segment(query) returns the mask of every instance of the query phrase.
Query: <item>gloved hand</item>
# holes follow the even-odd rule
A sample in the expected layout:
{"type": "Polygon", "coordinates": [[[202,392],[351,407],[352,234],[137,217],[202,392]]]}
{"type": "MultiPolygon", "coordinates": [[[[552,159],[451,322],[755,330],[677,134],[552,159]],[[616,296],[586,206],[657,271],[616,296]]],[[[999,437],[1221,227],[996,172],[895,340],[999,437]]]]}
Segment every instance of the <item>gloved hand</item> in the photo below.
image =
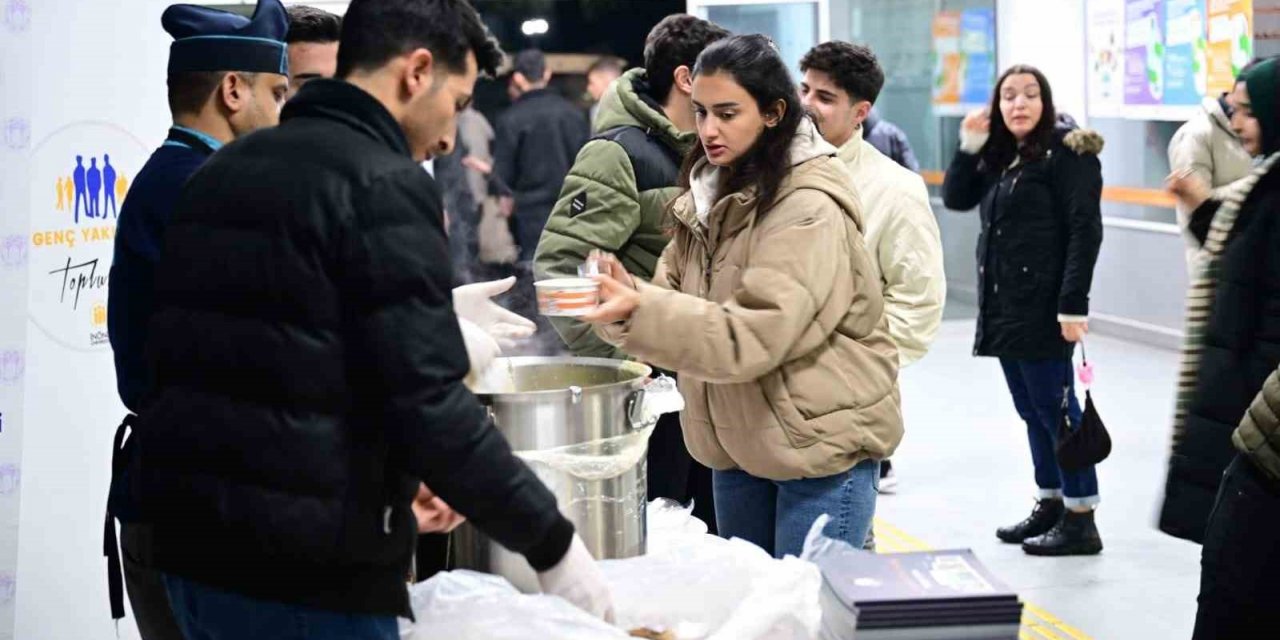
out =
{"type": "Polygon", "coordinates": [[[595,560],[585,546],[580,536],[576,534],[568,551],[558,564],[546,571],[538,574],[538,580],[542,591],[546,594],[560,597],[583,610],[612,624],[616,621],[612,595],[595,560]]]}
{"type": "Polygon", "coordinates": [[[469,359],[470,369],[467,380],[479,380],[481,375],[501,354],[501,347],[495,339],[474,323],[458,315],[458,321],[469,359]]]}
{"type": "Polygon", "coordinates": [[[504,293],[512,288],[516,282],[516,277],[510,277],[503,280],[484,282],[456,287],[452,293],[455,312],[459,317],[472,322],[494,339],[502,349],[511,349],[519,339],[531,337],[535,332],[536,326],[533,322],[505,309],[493,302],[492,298],[504,293]]]}

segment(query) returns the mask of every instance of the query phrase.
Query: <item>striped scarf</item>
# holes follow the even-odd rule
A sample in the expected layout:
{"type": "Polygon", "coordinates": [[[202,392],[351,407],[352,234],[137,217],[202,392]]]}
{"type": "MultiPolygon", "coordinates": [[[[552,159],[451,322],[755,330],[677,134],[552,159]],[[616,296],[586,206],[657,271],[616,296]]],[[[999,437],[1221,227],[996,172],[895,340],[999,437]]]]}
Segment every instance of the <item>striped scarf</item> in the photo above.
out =
{"type": "Polygon", "coordinates": [[[1274,153],[1237,184],[1223,201],[1213,218],[1200,258],[1200,267],[1188,293],[1186,307],[1186,329],[1177,389],[1174,419],[1173,440],[1175,444],[1185,435],[1187,414],[1196,390],[1206,331],[1211,312],[1223,251],[1237,219],[1242,205],[1255,186],[1280,158],[1280,153],[1274,153]]]}

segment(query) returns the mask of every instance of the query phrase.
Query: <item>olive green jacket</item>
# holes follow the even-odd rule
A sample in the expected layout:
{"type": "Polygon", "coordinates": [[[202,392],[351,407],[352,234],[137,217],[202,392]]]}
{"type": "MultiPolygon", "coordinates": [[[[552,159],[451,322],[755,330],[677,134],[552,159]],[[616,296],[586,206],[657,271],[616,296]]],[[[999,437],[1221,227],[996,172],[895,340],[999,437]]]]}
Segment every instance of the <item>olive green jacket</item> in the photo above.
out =
{"type": "MultiPolygon", "coordinates": [[[[644,69],[634,69],[621,76],[602,97],[594,127],[597,134],[629,126],[637,129],[626,133],[639,142],[640,155],[634,161],[622,144],[608,136],[591,140],[583,147],[565,180],[557,202],[543,232],[535,254],[534,268],[537,279],[574,276],[590,251],[596,249],[616,254],[630,273],[644,280],[652,279],[659,257],[670,240],[664,229],[665,206],[678,195],[673,161],[683,157],[697,137],[693,132],[682,133],[670,122],[656,103],[644,95],[644,69]]],[[[568,348],[577,356],[591,357],[626,358],[620,351],[596,337],[588,325],[566,318],[552,318],[553,324],[568,348]]]]}
{"type": "Polygon", "coordinates": [[[1236,448],[1250,457],[1256,465],[1274,480],[1280,481],[1280,370],[1271,374],[1249,408],[1240,425],[1233,435],[1233,442],[1236,448]]]}

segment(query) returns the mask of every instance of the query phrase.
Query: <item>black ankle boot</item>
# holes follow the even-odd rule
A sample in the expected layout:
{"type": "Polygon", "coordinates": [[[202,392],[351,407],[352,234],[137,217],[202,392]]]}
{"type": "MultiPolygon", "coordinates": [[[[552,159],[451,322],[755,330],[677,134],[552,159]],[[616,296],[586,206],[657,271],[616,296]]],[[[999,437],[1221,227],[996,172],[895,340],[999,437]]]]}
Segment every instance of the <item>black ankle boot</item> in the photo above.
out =
{"type": "Polygon", "coordinates": [[[1058,498],[1051,498],[1038,500],[1029,517],[1014,525],[997,529],[997,537],[1006,543],[1019,544],[1029,539],[1043,534],[1049,531],[1059,522],[1065,509],[1062,499],[1058,498]]]}
{"type": "Polygon", "coordinates": [[[1064,514],[1060,522],[1044,535],[1026,540],[1022,545],[1024,552],[1031,555],[1046,556],[1096,555],[1102,551],[1103,545],[1096,527],[1093,510],[1081,513],[1068,510],[1064,514]]]}

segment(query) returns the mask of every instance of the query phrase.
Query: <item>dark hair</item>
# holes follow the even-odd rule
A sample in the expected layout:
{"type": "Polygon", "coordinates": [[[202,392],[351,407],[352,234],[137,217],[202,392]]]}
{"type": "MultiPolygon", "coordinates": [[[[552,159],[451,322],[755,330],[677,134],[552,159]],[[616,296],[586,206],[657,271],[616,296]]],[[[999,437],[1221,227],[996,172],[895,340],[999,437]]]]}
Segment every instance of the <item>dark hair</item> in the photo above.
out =
{"type": "Polygon", "coordinates": [[[512,69],[513,73],[519,73],[532,83],[540,83],[547,74],[547,60],[544,52],[535,48],[529,48],[521,51],[514,56],[512,69]]]}
{"type": "MultiPolygon", "coordinates": [[[[761,215],[771,208],[781,183],[790,172],[790,149],[802,120],[805,116],[794,82],[774,42],[764,35],[733,36],[715,43],[699,56],[693,72],[695,76],[723,73],[732,76],[735,82],[754,98],[762,113],[774,111],[779,100],[785,104],[785,110],[776,126],[765,128],[755,143],[732,168],[719,190],[717,197],[753,186],[757,188],[757,212],[761,215]]],[[[681,169],[679,187],[690,189],[693,167],[706,156],[703,144],[695,144],[686,157],[681,169]]]]}
{"type": "Polygon", "coordinates": [[[502,62],[503,53],[468,0],[352,0],[343,20],[337,67],[337,77],[345,78],[355,71],[377,68],[393,58],[419,48],[429,49],[438,63],[453,71],[464,70],[467,52],[474,52],[480,73],[493,76],[502,62]]]}
{"type": "Polygon", "coordinates": [[[308,6],[296,5],[287,8],[289,23],[286,43],[327,43],[339,41],[341,36],[342,18],[329,12],[308,6]]]}
{"type": "Polygon", "coordinates": [[[868,47],[839,41],[832,41],[817,45],[801,59],[800,68],[803,73],[811,69],[828,74],[834,83],[848,94],[854,102],[867,101],[874,105],[885,82],[884,73],[874,53],[868,47]]]}
{"type": "Polygon", "coordinates": [[[257,74],[248,72],[215,71],[211,72],[179,72],[169,74],[167,78],[168,91],[167,96],[171,115],[197,115],[217,89],[226,75],[233,73],[250,85],[255,82],[257,74]]]}
{"type": "Polygon", "coordinates": [[[1051,146],[1057,119],[1051,88],[1045,75],[1033,65],[1014,65],[1004,72],[996,83],[990,106],[990,118],[989,137],[979,154],[987,170],[1000,171],[1011,164],[1016,156],[1025,161],[1034,160],[1044,155],[1051,146]],[[1043,107],[1040,120],[1020,144],[1008,128],[1001,113],[1001,91],[1004,83],[1010,76],[1028,73],[1034,76],[1040,88],[1043,107]]]}
{"type": "Polygon", "coordinates": [[[731,35],[726,29],[705,20],[686,14],[674,14],[663,19],[647,35],[644,48],[644,65],[650,96],[661,103],[666,101],[674,84],[674,71],[681,66],[693,67],[699,56],[707,46],[731,35]]]}
{"type": "Polygon", "coordinates": [[[1233,87],[1245,81],[1248,74],[1251,70],[1266,60],[1266,58],[1256,57],[1252,59],[1242,67],[1236,76],[1233,87]]]}
{"type": "Polygon", "coordinates": [[[620,75],[625,69],[625,62],[618,58],[611,56],[603,56],[591,64],[586,73],[588,75],[598,72],[605,71],[612,72],[620,75]]]}

